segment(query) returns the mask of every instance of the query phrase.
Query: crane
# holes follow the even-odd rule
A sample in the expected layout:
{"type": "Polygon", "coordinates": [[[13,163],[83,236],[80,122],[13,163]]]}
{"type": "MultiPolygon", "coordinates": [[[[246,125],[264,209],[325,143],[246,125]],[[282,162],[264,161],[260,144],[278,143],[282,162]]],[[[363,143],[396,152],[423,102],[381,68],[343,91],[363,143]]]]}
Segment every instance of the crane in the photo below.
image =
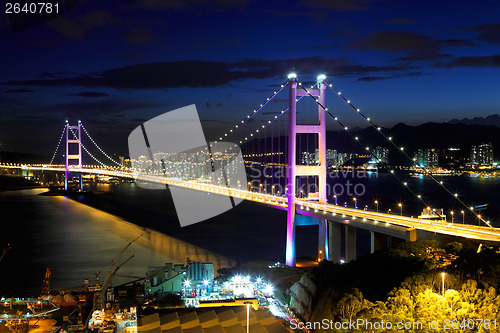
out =
{"type": "Polygon", "coordinates": [[[11,248],[10,244],[7,244],[7,247],[0,252],[0,262],[1,262],[3,258],[7,251],[11,249],[11,248]]]}
{"type": "Polygon", "coordinates": [[[118,254],[112,262],[112,266],[109,271],[101,286],[97,285],[95,289],[93,307],[93,311],[99,310],[104,308],[105,302],[105,294],[108,288],[111,284],[112,279],[113,275],[117,272],[119,268],[134,257],[133,255],[121,263],[119,263],[123,257],[126,251],[130,246],[133,243],[143,235],[141,235],[136,238],[127,244],[123,250],[118,254]]]}

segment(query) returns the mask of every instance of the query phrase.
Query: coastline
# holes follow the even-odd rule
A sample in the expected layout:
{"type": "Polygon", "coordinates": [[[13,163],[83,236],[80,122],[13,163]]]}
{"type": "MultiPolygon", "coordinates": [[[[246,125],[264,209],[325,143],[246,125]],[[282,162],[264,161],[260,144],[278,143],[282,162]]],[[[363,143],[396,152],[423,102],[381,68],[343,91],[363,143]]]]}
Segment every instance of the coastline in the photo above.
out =
{"type": "MultiPolygon", "coordinates": [[[[206,249],[235,259],[239,264],[256,260],[269,260],[278,261],[283,260],[286,230],[285,218],[286,216],[284,211],[262,206],[249,202],[243,202],[231,210],[215,217],[186,227],[180,227],[175,210],[169,191],[143,191],[131,195],[128,190],[122,191],[116,189],[106,192],[64,195],[70,199],[113,215],[142,228],[147,228],[206,249]]],[[[314,239],[316,235],[313,231],[314,239]]]]}
{"type": "Polygon", "coordinates": [[[48,188],[37,184],[30,180],[20,177],[0,174],[0,191],[26,190],[27,189],[48,188]]]}

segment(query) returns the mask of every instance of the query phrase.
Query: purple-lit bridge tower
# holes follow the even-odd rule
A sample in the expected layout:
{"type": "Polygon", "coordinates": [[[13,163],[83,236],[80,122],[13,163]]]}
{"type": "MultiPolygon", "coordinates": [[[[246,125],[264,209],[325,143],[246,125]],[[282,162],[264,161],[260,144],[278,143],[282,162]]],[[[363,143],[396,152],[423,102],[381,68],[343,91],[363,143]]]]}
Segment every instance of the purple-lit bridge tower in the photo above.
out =
{"type": "MultiPolygon", "coordinates": [[[[66,143],[65,166],[65,191],[69,190],[68,189],[69,165],[73,165],[77,166],[80,170],[82,167],[82,158],[81,131],[82,127],[80,119],[77,126],[70,126],[68,120],[66,120],[65,130],[66,134],[66,143]]],[[[80,180],[80,190],[83,191],[82,173],[79,174],[80,180]]]]}
{"type": "MultiPolygon", "coordinates": [[[[289,87],[289,121],[287,185],[288,187],[287,231],[286,250],[286,264],[289,266],[295,266],[295,245],[296,221],[297,177],[304,176],[310,177],[317,176],[318,182],[318,196],[320,204],[326,204],[327,200],[327,192],[326,179],[327,175],[326,156],[326,124],[325,103],[326,75],[321,75],[317,77],[317,88],[305,89],[298,87],[299,83],[295,74],[288,75],[289,87]],[[304,133],[318,134],[319,165],[297,165],[297,134],[302,134],[304,133]],[[317,99],[318,105],[318,120],[316,125],[303,125],[297,124],[297,96],[309,96],[310,95],[317,99]]],[[[320,218],[318,220],[319,231],[318,248],[318,260],[329,259],[328,233],[327,220],[320,218]]]]}

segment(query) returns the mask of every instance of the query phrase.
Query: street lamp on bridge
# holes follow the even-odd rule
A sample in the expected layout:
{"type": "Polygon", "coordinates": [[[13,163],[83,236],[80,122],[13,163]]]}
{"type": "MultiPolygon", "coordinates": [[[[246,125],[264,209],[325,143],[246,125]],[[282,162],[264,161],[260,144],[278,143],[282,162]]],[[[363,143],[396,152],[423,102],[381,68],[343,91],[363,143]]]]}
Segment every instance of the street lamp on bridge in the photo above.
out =
{"type": "Polygon", "coordinates": [[[378,200],[375,200],[374,202],[376,205],[376,212],[378,213],[379,212],[379,208],[378,204],[379,204],[378,200]]]}
{"type": "Polygon", "coordinates": [[[357,198],[354,197],[353,199],[355,208],[357,209],[358,208],[357,203],[357,198]]]}
{"type": "Polygon", "coordinates": [[[398,203],[398,207],[400,207],[400,214],[402,217],[402,211],[403,207],[402,203],[398,203]]]}
{"type": "Polygon", "coordinates": [[[454,211],[450,211],[451,217],[451,222],[453,225],[454,219],[454,211]]]}
{"type": "Polygon", "coordinates": [[[463,221],[463,225],[464,223],[464,216],[465,212],[463,209],[461,212],[463,219],[462,218],[463,221]]]}

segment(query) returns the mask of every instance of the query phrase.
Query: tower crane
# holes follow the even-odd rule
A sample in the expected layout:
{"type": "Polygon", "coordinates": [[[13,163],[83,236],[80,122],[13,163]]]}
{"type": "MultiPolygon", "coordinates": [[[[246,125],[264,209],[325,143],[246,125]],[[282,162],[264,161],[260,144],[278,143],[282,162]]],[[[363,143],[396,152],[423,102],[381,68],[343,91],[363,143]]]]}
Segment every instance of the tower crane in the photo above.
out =
{"type": "Polygon", "coordinates": [[[93,289],[94,293],[93,306],[93,311],[99,310],[104,308],[105,304],[105,298],[106,292],[108,288],[111,284],[112,278],[119,268],[134,257],[133,255],[124,261],[120,263],[126,251],[130,246],[133,243],[143,235],[141,235],[136,238],[127,244],[123,250],[116,256],[112,263],[112,265],[105,278],[102,285],[97,284],[93,289]]]}
{"type": "Polygon", "coordinates": [[[3,258],[7,251],[11,249],[11,248],[10,244],[7,244],[7,247],[0,252],[0,262],[1,262],[3,258]]]}

